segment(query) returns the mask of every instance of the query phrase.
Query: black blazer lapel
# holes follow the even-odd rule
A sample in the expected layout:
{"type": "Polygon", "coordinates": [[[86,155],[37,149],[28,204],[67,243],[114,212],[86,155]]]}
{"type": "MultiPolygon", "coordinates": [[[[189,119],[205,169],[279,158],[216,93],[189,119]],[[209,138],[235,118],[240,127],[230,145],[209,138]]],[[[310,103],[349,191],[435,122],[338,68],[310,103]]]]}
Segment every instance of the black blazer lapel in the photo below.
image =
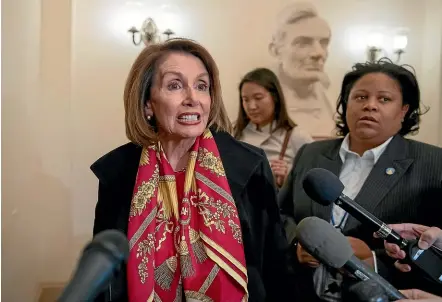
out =
{"type": "MultiPolygon", "coordinates": [[[[342,140],[336,140],[334,146],[333,146],[318,158],[318,163],[317,167],[325,169],[330,171],[339,177],[340,172],[342,165],[342,161],[339,154],[340,147],[342,143],[342,140]]],[[[329,221],[331,217],[332,205],[324,206],[312,200],[312,215],[323,219],[329,221]]]]}
{"type": "MultiPolygon", "coordinates": [[[[369,212],[372,213],[386,195],[394,186],[404,174],[413,162],[413,159],[407,157],[408,151],[408,142],[404,138],[397,134],[392,140],[373,168],[356,198],[355,201],[369,212]]],[[[351,216],[350,215],[344,229],[345,230],[352,229],[359,223],[356,219],[351,216]]]]}

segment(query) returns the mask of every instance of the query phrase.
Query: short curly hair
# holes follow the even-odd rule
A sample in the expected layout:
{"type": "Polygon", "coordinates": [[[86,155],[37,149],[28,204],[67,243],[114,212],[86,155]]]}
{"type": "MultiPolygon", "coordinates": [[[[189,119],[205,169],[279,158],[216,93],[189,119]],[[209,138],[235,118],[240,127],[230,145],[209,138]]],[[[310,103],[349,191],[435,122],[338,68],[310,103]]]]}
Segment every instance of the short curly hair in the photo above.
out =
{"type": "Polygon", "coordinates": [[[421,115],[425,114],[429,109],[427,106],[423,112],[421,108],[420,89],[416,78],[414,69],[408,65],[397,65],[387,58],[382,58],[376,62],[358,63],[353,66],[352,70],[346,74],[343,80],[339,97],[337,102],[336,113],[337,111],[336,126],[338,136],[344,136],[348,134],[349,130],[346,117],[347,104],[350,92],[356,82],[362,77],[370,73],[383,73],[394,79],[400,84],[402,95],[403,105],[408,105],[409,109],[406,114],[399,133],[402,137],[408,134],[415,134],[418,132],[421,119],[421,115]]]}

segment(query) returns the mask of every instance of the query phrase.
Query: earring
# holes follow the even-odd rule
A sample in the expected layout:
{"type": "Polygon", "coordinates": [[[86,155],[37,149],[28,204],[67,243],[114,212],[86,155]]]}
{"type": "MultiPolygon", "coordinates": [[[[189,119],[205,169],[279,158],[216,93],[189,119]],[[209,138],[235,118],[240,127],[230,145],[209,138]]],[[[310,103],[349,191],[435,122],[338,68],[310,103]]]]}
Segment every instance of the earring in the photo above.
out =
{"type": "Polygon", "coordinates": [[[151,121],[149,120],[151,120],[151,116],[149,114],[147,117],[147,120],[151,121]]]}

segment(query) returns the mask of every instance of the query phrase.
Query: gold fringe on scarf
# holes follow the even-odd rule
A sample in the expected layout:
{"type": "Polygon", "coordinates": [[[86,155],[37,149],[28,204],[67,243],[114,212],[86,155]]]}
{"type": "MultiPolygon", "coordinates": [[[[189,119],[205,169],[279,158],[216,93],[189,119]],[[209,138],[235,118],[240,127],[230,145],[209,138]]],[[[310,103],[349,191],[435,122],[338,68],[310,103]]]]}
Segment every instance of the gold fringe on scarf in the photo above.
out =
{"type": "Polygon", "coordinates": [[[184,189],[184,193],[187,194],[191,189],[196,192],[196,182],[194,172],[195,166],[198,153],[196,151],[192,151],[189,156],[189,159],[186,171],[184,189]]]}
{"type": "Polygon", "coordinates": [[[155,280],[160,287],[164,290],[169,290],[173,281],[175,272],[176,272],[177,266],[177,260],[176,256],[172,256],[166,260],[159,266],[155,268],[154,273],[155,280]]]}
{"type": "Polygon", "coordinates": [[[184,239],[182,239],[179,246],[180,250],[179,252],[180,254],[180,265],[182,276],[183,278],[187,278],[194,275],[195,274],[195,270],[193,266],[187,243],[184,239]]]}
{"type": "Polygon", "coordinates": [[[202,263],[207,259],[207,255],[205,251],[204,245],[201,239],[200,238],[199,233],[195,230],[191,228],[190,228],[189,232],[191,245],[195,256],[198,263],[202,263]]]}
{"type": "Polygon", "coordinates": [[[178,201],[176,184],[174,176],[165,176],[167,177],[160,176],[158,187],[157,199],[158,203],[163,203],[164,213],[165,219],[169,219],[173,216],[178,220],[179,218],[178,201]]]}

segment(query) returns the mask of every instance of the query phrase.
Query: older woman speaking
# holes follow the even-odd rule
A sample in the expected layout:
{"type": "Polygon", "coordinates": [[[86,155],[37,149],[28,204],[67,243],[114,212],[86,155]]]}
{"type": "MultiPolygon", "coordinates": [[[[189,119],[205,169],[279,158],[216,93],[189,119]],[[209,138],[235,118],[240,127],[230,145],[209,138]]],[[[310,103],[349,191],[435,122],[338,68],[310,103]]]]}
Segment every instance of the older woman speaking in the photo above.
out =
{"type": "Polygon", "coordinates": [[[223,104],[217,67],[212,57],[202,46],[186,39],[173,39],[164,43],[147,47],[140,54],[133,65],[127,80],[124,96],[126,133],[131,142],[108,153],[95,162],[91,168],[100,181],[93,234],[107,229],[119,229],[127,234],[130,246],[130,254],[126,268],[114,278],[107,292],[96,299],[98,301],[280,301],[288,298],[283,291],[288,289],[284,251],[287,245],[278,210],[272,173],[263,151],[234,139],[230,134],[231,126],[223,104]]]}

